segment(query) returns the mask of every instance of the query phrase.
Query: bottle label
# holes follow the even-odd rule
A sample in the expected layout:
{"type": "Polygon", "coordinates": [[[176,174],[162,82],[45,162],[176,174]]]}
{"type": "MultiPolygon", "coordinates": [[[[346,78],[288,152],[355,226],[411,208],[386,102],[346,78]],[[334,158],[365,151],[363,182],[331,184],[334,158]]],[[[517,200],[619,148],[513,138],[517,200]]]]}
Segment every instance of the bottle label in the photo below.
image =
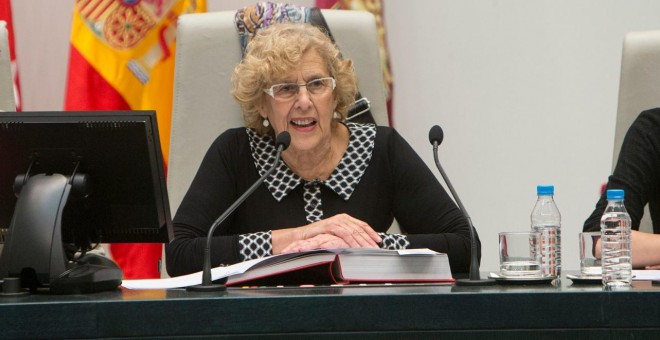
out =
{"type": "Polygon", "coordinates": [[[544,275],[555,276],[559,276],[561,272],[561,256],[560,229],[556,226],[538,226],[533,229],[541,234],[540,248],[541,256],[542,271],[544,275]]]}

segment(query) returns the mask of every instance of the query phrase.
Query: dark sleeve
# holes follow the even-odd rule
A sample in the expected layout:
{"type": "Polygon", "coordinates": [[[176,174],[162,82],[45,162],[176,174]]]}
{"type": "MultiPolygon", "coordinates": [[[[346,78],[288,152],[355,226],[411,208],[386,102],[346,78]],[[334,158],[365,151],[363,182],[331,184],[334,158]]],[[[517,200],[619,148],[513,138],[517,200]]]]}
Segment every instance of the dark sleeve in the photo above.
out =
{"type": "MultiPolygon", "coordinates": [[[[607,189],[623,189],[625,193],[624,203],[632,221],[632,229],[639,230],[639,224],[644,212],[644,207],[648,202],[653,190],[657,190],[660,186],[660,108],[642,112],[632,124],[625,136],[614,172],[608,179],[607,189]]],[[[594,210],[583,226],[583,231],[600,231],[600,219],[607,204],[606,196],[603,192],[594,210]]]]}
{"type": "MultiPolygon", "coordinates": [[[[470,231],[468,221],[424,162],[404,139],[394,130],[390,130],[389,147],[392,171],[395,181],[394,204],[394,215],[401,228],[408,236],[411,248],[427,248],[448,254],[451,268],[454,273],[460,273],[469,272],[470,260],[470,231]]],[[[480,244],[477,237],[479,253],[480,244]]]]}
{"type": "MultiPolygon", "coordinates": [[[[218,217],[233,201],[236,197],[236,167],[241,165],[234,155],[249,151],[242,150],[247,146],[240,142],[241,133],[245,134],[244,129],[232,129],[224,133],[216,139],[207,152],[190,187],[182,201],[173,220],[174,230],[174,240],[166,245],[166,262],[168,274],[172,276],[177,276],[202,270],[204,250],[206,246],[206,237],[211,226],[218,217]]],[[[212,265],[216,266],[222,263],[234,263],[239,262],[237,235],[233,235],[223,227],[230,224],[229,218],[227,222],[222,224],[216,231],[212,241],[212,265]]]]}

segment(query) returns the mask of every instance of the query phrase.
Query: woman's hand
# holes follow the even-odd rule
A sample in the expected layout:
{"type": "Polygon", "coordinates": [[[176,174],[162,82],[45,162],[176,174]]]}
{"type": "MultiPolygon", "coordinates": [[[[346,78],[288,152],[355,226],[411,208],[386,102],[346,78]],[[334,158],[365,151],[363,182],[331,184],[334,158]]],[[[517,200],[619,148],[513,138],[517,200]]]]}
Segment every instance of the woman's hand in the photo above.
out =
{"type": "Polygon", "coordinates": [[[286,253],[299,252],[322,248],[322,249],[345,248],[349,248],[349,245],[345,241],[338,237],[333,235],[325,234],[321,234],[314,237],[308,239],[296,241],[292,243],[284,249],[283,248],[282,253],[286,253]]]}
{"type": "Polygon", "coordinates": [[[272,235],[273,254],[279,254],[285,251],[292,252],[290,245],[298,242],[297,249],[315,249],[307,247],[317,244],[330,241],[332,245],[325,246],[325,248],[358,248],[362,247],[379,248],[378,243],[382,241],[379,235],[366,223],[347,214],[339,214],[329,218],[318,221],[302,227],[273,230],[272,235]],[[308,243],[302,242],[314,238],[320,235],[332,236],[342,241],[340,244],[336,240],[327,238],[316,239],[308,243]]]}
{"type": "Polygon", "coordinates": [[[299,232],[299,240],[306,240],[311,239],[319,235],[326,234],[338,237],[350,247],[358,248],[363,247],[378,248],[378,243],[382,241],[379,235],[366,223],[347,214],[340,214],[318,221],[302,227],[296,228],[299,232]]]}

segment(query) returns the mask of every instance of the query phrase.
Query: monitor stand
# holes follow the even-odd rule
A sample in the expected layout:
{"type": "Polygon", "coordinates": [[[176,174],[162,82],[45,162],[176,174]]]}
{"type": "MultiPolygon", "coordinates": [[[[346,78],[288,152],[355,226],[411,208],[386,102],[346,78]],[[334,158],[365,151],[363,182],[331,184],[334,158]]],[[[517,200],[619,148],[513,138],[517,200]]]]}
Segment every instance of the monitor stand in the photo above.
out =
{"type": "MultiPolygon", "coordinates": [[[[71,269],[80,265],[67,260],[62,241],[62,213],[72,190],[72,185],[69,177],[59,174],[39,174],[30,177],[24,184],[25,175],[19,175],[16,180],[20,190],[11,222],[8,235],[0,257],[0,278],[19,277],[23,287],[29,288],[32,293],[42,286],[48,286],[70,273],[71,269]]],[[[56,288],[52,293],[64,293],[87,292],[116,289],[121,282],[121,271],[118,267],[112,268],[95,264],[86,270],[87,275],[83,278],[77,277],[74,281],[69,280],[65,290],[56,288]]],[[[74,176],[74,185],[83,185],[86,181],[74,176]]],[[[74,188],[75,192],[84,189],[74,188]]],[[[76,176],[85,176],[79,173],[76,176]]]]}

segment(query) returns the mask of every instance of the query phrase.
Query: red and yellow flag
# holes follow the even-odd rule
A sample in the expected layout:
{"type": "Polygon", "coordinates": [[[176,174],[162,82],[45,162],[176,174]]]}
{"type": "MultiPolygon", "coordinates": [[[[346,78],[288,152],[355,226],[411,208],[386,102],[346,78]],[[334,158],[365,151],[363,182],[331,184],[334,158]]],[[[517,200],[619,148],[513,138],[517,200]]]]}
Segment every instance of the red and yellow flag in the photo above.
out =
{"type": "MultiPolygon", "coordinates": [[[[166,164],[169,148],[173,87],[176,25],[178,17],[184,13],[206,12],[206,0],[76,0],[72,20],[70,53],[65,105],[65,110],[156,110],[163,157],[166,164]]],[[[159,268],[162,250],[162,244],[111,244],[111,250],[113,257],[124,271],[125,278],[130,279],[160,277],[159,268]]]]}
{"type": "Polygon", "coordinates": [[[0,0],[0,20],[5,21],[7,25],[8,35],[9,51],[13,81],[14,94],[15,100],[16,110],[20,111],[21,107],[20,88],[16,58],[13,29],[13,25],[11,7],[11,0],[0,0]]]}
{"type": "Polygon", "coordinates": [[[385,35],[383,0],[316,0],[316,6],[320,8],[332,9],[365,10],[370,12],[375,15],[378,34],[381,62],[383,73],[383,77],[387,91],[386,95],[389,125],[392,126],[393,121],[392,118],[393,110],[392,106],[393,92],[393,80],[390,66],[389,57],[385,35]]]}

